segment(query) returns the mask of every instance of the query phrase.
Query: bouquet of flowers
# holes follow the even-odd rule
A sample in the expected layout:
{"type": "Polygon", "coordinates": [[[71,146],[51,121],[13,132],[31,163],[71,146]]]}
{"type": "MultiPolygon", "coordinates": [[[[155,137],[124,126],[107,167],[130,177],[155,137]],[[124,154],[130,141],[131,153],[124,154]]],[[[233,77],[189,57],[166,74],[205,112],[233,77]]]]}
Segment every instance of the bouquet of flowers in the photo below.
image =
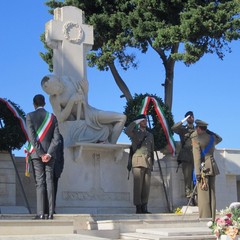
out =
{"type": "Polygon", "coordinates": [[[219,239],[221,235],[226,235],[232,239],[233,240],[235,239],[238,234],[240,234],[240,209],[236,208],[230,208],[228,206],[225,210],[221,210],[218,215],[219,215],[214,222],[211,221],[207,223],[208,226],[216,236],[219,239]]]}

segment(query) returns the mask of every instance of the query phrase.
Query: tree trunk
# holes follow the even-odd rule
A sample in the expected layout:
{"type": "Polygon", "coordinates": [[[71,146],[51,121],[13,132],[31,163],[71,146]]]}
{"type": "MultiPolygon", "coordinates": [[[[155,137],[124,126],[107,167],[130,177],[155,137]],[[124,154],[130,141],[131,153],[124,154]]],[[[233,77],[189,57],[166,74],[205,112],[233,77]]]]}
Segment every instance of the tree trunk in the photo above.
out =
{"type": "Polygon", "coordinates": [[[165,93],[164,100],[165,104],[168,106],[170,111],[171,111],[172,107],[173,97],[173,88],[174,70],[174,63],[172,62],[170,63],[168,63],[165,69],[166,75],[165,75],[164,92],[165,93]]]}
{"type": "Polygon", "coordinates": [[[163,85],[164,87],[164,102],[168,107],[170,111],[172,110],[173,94],[173,89],[174,71],[175,61],[171,56],[171,54],[176,53],[178,52],[179,44],[176,44],[172,46],[171,51],[171,53],[168,58],[164,50],[160,48],[155,48],[151,45],[153,48],[159,55],[162,60],[164,68],[165,68],[165,81],[163,85]]]}
{"type": "Polygon", "coordinates": [[[132,100],[133,98],[127,86],[119,74],[114,64],[115,63],[111,63],[110,65],[109,63],[109,67],[116,83],[119,88],[123,94],[127,101],[132,100]]]}

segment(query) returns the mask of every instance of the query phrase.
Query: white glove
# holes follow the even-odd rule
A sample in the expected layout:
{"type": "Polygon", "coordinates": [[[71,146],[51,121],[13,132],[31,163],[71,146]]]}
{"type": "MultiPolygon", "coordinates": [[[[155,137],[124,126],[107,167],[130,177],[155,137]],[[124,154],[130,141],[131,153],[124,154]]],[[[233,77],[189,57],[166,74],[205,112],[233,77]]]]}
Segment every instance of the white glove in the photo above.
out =
{"type": "Polygon", "coordinates": [[[181,122],[184,123],[190,116],[189,114],[188,116],[184,118],[181,122]]]}
{"type": "Polygon", "coordinates": [[[139,119],[137,120],[133,121],[137,124],[138,124],[144,119],[139,119]]]}

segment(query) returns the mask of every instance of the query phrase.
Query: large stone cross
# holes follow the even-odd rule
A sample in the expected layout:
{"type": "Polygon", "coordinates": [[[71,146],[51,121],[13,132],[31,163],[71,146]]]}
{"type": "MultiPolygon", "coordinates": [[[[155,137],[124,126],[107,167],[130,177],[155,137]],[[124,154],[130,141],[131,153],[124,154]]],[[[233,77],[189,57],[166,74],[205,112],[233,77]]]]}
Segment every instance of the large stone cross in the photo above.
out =
{"type": "Polygon", "coordinates": [[[53,70],[54,74],[60,77],[63,76],[71,76],[76,80],[87,79],[86,68],[86,55],[89,50],[91,50],[93,43],[93,27],[89,25],[84,25],[84,16],[83,11],[75,7],[68,6],[61,8],[56,8],[54,11],[54,19],[46,23],[45,32],[45,39],[48,46],[53,49],[53,70]]]}

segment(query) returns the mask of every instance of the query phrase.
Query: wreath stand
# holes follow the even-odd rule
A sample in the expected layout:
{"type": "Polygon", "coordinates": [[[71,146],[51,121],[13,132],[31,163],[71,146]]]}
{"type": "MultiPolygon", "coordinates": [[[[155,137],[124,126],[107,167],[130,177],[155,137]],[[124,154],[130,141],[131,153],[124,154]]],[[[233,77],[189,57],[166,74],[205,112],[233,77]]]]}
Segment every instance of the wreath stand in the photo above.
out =
{"type": "Polygon", "coordinates": [[[23,187],[23,186],[18,170],[16,166],[15,159],[10,149],[9,151],[9,155],[10,153],[11,158],[15,171],[17,178],[19,182],[20,186],[24,199],[26,203],[29,214],[31,214],[31,211],[29,203],[27,199],[25,191],[23,187]]]}

